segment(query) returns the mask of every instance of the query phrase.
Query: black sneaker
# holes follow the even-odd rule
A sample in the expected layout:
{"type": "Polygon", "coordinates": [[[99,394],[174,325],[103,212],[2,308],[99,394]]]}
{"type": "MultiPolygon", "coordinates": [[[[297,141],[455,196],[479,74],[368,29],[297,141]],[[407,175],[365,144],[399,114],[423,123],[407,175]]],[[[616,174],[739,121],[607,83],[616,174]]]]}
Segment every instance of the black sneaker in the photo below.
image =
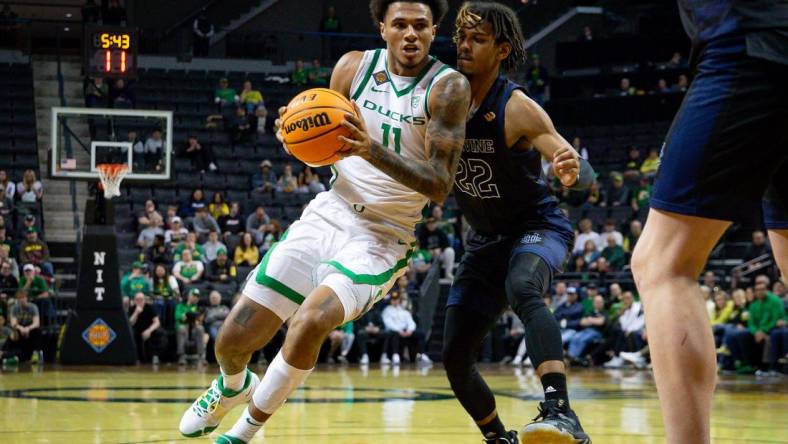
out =
{"type": "Polygon", "coordinates": [[[483,441],[484,444],[520,444],[517,436],[517,432],[513,430],[508,431],[504,437],[489,438],[485,438],[483,441]]]}
{"type": "Polygon", "coordinates": [[[563,400],[550,400],[539,403],[539,414],[532,423],[525,426],[521,432],[523,443],[556,444],[591,444],[591,438],[584,432],[576,415],[563,400]]]}

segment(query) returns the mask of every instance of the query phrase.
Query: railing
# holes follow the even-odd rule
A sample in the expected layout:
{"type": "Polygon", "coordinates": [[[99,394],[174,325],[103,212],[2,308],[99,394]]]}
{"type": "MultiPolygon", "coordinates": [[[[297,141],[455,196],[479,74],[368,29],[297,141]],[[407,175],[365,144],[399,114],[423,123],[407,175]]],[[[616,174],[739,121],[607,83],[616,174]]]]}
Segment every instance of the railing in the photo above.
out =
{"type": "Polygon", "coordinates": [[[731,288],[737,288],[739,281],[749,282],[751,280],[749,276],[753,275],[770,267],[774,266],[774,262],[769,254],[764,254],[736,266],[731,269],[731,288]]]}

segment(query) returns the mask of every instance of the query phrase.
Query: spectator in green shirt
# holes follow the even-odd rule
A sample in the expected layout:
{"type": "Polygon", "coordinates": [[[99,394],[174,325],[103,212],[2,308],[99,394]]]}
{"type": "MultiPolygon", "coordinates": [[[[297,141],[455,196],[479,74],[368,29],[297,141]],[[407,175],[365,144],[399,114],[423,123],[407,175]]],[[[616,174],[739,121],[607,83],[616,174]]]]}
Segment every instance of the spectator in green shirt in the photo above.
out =
{"type": "Polygon", "coordinates": [[[754,298],[748,308],[749,318],[747,322],[747,328],[728,332],[725,338],[726,345],[730,352],[737,372],[744,373],[751,373],[756,369],[752,368],[759,364],[761,354],[759,352],[766,344],[766,340],[775,328],[785,323],[785,309],[781,300],[768,291],[769,279],[766,275],[760,275],[755,279],[754,298]]]}
{"type": "Polygon", "coordinates": [[[141,261],[135,261],[132,265],[132,271],[123,276],[121,282],[121,293],[124,298],[133,299],[136,293],[141,292],[148,296],[149,296],[151,291],[149,282],[143,271],[144,265],[141,261]]]}
{"type": "Polygon", "coordinates": [[[203,262],[206,262],[205,251],[203,246],[197,243],[197,235],[193,232],[189,232],[186,236],[185,240],[177,245],[174,250],[174,261],[180,261],[183,250],[190,250],[191,252],[192,259],[203,262]]]}
{"type": "Polygon", "coordinates": [[[33,302],[38,308],[40,312],[43,325],[48,325],[54,320],[55,314],[55,309],[50,298],[49,288],[47,282],[42,277],[38,275],[35,265],[28,263],[23,268],[23,274],[20,278],[19,283],[19,290],[24,290],[33,302]]]}
{"type": "Polygon", "coordinates": [[[291,75],[291,82],[295,85],[306,85],[308,78],[307,73],[305,68],[303,60],[297,60],[296,63],[295,69],[291,75]]]}
{"type": "Polygon", "coordinates": [[[232,105],[236,105],[239,101],[239,97],[235,89],[229,87],[229,81],[225,78],[221,78],[219,81],[219,86],[215,91],[215,95],[214,102],[221,108],[232,105]]]}
{"type": "Polygon", "coordinates": [[[191,250],[186,249],[182,253],[182,260],[178,261],[173,267],[172,274],[185,286],[194,282],[201,281],[204,273],[204,266],[202,262],[194,260],[192,258],[191,250]]]}
{"type": "Polygon", "coordinates": [[[309,83],[320,86],[328,86],[331,75],[331,69],[326,67],[322,67],[321,63],[318,59],[314,59],[312,63],[312,67],[306,70],[309,82],[309,83]]]}
{"type": "Polygon", "coordinates": [[[321,22],[320,29],[321,32],[327,32],[338,33],[342,32],[342,28],[340,19],[336,15],[336,11],[334,6],[328,6],[326,14],[321,22]]]}
{"type": "Polygon", "coordinates": [[[205,358],[205,333],[198,309],[198,304],[200,297],[200,290],[195,288],[189,291],[186,302],[182,302],[177,305],[175,311],[177,352],[178,358],[178,362],[182,365],[186,363],[185,350],[185,346],[190,337],[195,343],[197,354],[202,363],[205,358]]]}
{"type": "Polygon", "coordinates": [[[23,274],[19,281],[19,288],[26,290],[28,295],[34,300],[40,298],[45,298],[49,297],[49,289],[45,280],[40,276],[36,274],[36,270],[34,264],[26,264],[23,268],[23,274]]]}
{"type": "Polygon", "coordinates": [[[607,261],[611,269],[616,270],[621,270],[626,264],[626,254],[624,251],[623,247],[617,244],[615,237],[609,235],[606,240],[608,245],[602,250],[601,254],[607,261]]]}

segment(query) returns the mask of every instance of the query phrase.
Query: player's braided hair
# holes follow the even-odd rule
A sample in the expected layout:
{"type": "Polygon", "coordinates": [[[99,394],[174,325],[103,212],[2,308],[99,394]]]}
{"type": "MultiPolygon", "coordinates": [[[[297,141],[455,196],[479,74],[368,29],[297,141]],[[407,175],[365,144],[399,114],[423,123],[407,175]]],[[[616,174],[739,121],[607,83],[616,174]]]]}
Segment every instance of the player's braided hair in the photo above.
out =
{"type": "Polygon", "coordinates": [[[520,22],[515,12],[507,6],[491,1],[470,1],[463,4],[458,13],[454,38],[455,45],[459,39],[459,29],[464,28],[473,28],[483,23],[490,23],[493,36],[498,44],[505,42],[511,44],[512,50],[508,57],[502,63],[502,68],[506,71],[512,70],[526,61],[526,55],[525,40],[520,22]]]}
{"type": "Polygon", "coordinates": [[[370,0],[370,11],[374,26],[377,27],[379,23],[384,22],[385,16],[386,13],[390,4],[403,1],[408,2],[426,4],[430,9],[433,16],[433,25],[439,25],[449,10],[448,0],[370,0]]]}

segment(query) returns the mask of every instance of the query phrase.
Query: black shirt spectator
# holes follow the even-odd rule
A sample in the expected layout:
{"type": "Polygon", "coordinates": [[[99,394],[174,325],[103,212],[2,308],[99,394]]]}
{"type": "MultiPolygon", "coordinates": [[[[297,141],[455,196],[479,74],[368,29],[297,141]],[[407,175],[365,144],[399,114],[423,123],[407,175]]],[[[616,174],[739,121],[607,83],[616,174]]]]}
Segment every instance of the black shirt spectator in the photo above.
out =
{"type": "Polygon", "coordinates": [[[2,301],[6,301],[13,296],[19,286],[18,280],[16,278],[12,273],[12,266],[10,262],[2,262],[0,265],[0,304],[5,303],[2,301]]]}
{"type": "Polygon", "coordinates": [[[206,274],[206,280],[214,282],[228,282],[234,280],[236,276],[236,269],[234,263],[228,257],[226,249],[220,248],[217,252],[217,257],[209,263],[206,274]]]}
{"type": "Polygon", "coordinates": [[[217,166],[215,164],[215,157],[212,149],[210,145],[204,145],[199,142],[196,136],[192,135],[188,139],[187,145],[181,149],[179,155],[190,159],[195,168],[199,171],[204,172],[207,170],[213,171],[217,170],[217,166]]]}
{"type": "Polygon", "coordinates": [[[752,233],[752,241],[744,253],[743,260],[746,262],[765,255],[771,256],[772,252],[771,248],[766,241],[766,236],[763,231],[757,230],[752,233]]]}
{"type": "Polygon", "coordinates": [[[161,347],[161,335],[159,331],[161,324],[160,320],[152,308],[147,302],[143,293],[140,292],[135,295],[133,303],[130,306],[128,311],[129,319],[133,332],[137,349],[137,356],[140,361],[145,362],[152,356],[154,364],[158,363],[158,357],[161,347]]]}
{"type": "Polygon", "coordinates": [[[129,83],[128,85],[124,79],[116,79],[114,83],[111,86],[109,93],[110,105],[115,108],[134,108],[135,100],[134,94],[129,83]]]}
{"type": "Polygon", "coordinates": [[[165,236],[162,234],[155,236],[152,246],[146,251],[146,262],[153,264],[160,264],[168,266],[172,266],[172,254],[165,241],[165,236]]]}
{"type": "Polygon", "coordinates": [[[240,204],[237,202],[232,202],[229,215],[221,216],[218,221],[220,226],[221,232],[225,235],[236,235],[242,232],[245,226],[245,222],[240,213],[240,204]]]}
{"type": "Polygon", "coordinates": [[[628,187],[624,184],[623,177],[620,173],[612,173],[613,184],[608,189],[607,193],[606,206],[611,207],[625,206],[630,204],[631,196],[631,192],[628,187]]]}
{"type": "Polygon", "coordinates": [[[438,229],[432,218],[429,218],[426,224],[422,226],[419,235],[419,241],[421,248],[432,251],[438,249],[442,250],[448,247],[449,243],[447,235],[442,230],[438,229]]]}

